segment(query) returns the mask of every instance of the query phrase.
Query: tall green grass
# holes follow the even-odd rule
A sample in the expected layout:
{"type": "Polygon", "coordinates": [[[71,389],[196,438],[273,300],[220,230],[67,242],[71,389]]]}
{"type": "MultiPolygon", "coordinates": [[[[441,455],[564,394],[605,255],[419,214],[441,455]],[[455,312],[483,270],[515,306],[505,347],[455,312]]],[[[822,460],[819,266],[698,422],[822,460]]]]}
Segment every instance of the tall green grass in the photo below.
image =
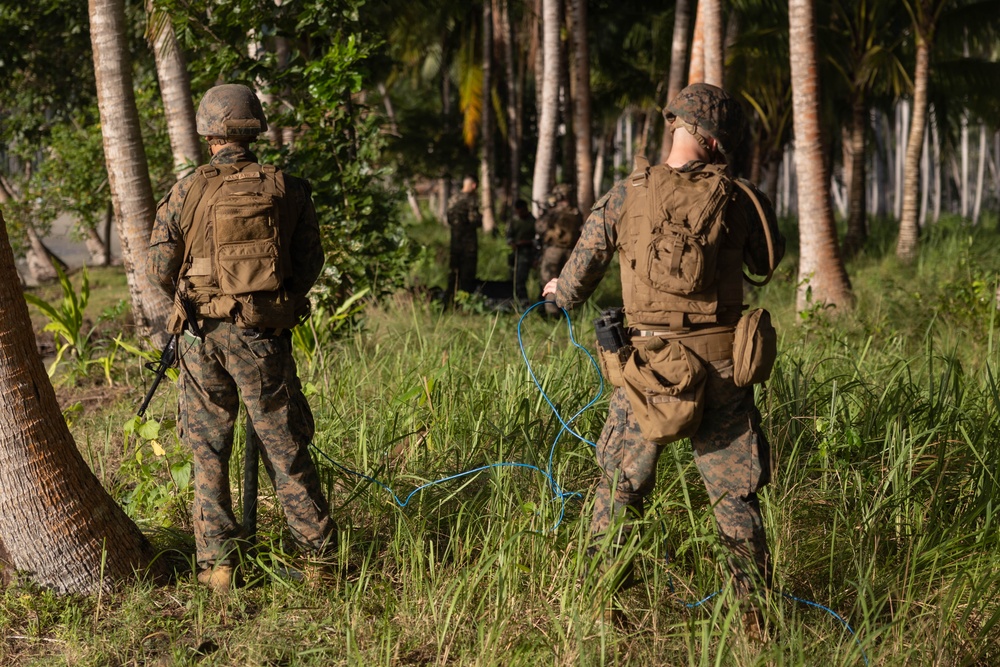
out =
{"type": "MultiPolygon", "coordinates": [[[[559,426],[521,361],[516,315],[445,312],[416,291],[366,309],[356,327],[324,343],[321,356],[303,353],[298,362],[317,420],[316,461],[341,529],[340,570],[333,582],[318,584],[286,573],[302,564],[284,531],[280,510],[266,482],[261,490],[261,546],[249,566],[251,585],[223,599],[212,598],[190,578],[191,540],[182,521],[156,534],[182,572],[175,586],[132,585],[111,600],[60,599],[21,583],[0,597],[0,660],[3,664],[352,665],[864,665],[992,665],[1000,661],[1000,552],[997,535],[1000,411],[994,291],[1000,262],[990,254],[995,234],[945,222],[934,230],[920,262],[908,267],[875,252],[851,264],[858,310],[835,319],[821,312],[804,321],[794,313],[794,257],[776,281],[751,297],[774,311],[782,337],[775,374],[758,396],[772,450],[773,481],[761,497],[776,568],[775,589],[764,604],[771,640],[757,645],[744,638],[705,493],[686,441],[665,447],[644,521],[621,551],[635,559],[638,585],[610,600],[607,574],[587,568],[588,523],[597,471],[591,446],[562,433],[552,459],[552,472],[562,489],[580,494],[561,504],[543,474],[524,468],[495,468],[423,489],[401,508],[386,489],[343,468],[378,479],[404,501],[413,489],[439,478],[500,461],[527,463],[545,470],[559,426]],[[831,613],[781,594],[827,606],[852,626],[854,636],[831,613]]],[[[565,324],[531,315],[523,323],[525,350],[544,389],[566,418],[593,399],[599,380],[586,355],[571,346],[565,324]]],[[[73,429],[96,469],[125,491],[136,483],[116,461],[127,404],[78,418],[73,429]]],[[[596,440],[607,406],[607,393],[572,425],[585,438],[596,440]]],[[[572,314],[576,336],[592,348],[594,305],[572,314]]],[[[175,409],[174,396],[165,393],[153,408],[166,417],[175,409]]],[[[599,304],[614,300],[613,283],[596,295],[599,304]]],[[[162,517],[149,514],[144,526],[163,525],[162,517]]]]}

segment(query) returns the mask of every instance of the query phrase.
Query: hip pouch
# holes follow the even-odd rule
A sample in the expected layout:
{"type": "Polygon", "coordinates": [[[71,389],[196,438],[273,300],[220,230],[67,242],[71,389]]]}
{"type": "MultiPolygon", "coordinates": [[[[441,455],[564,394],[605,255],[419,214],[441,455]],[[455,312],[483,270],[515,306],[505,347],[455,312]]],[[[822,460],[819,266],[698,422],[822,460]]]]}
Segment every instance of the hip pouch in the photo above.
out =
{"type": "Polygon", "coordinates": [[[734,382],[739,388],[765,382],[769,379],[777,356],[777,336],[768,311],[764,309],[755,309],[743,315],[736,326],[733,350],[734,372],[734,382]]]}
{"type": "Polygon", "coordinates": [[[688,348],[678,341],[655,337],[637,347],[622,369],[624,388],[644,438],[661,446],[694,435],[700,424],[704,407],[704,392],[707,375],[704,365],[688,348]]]}

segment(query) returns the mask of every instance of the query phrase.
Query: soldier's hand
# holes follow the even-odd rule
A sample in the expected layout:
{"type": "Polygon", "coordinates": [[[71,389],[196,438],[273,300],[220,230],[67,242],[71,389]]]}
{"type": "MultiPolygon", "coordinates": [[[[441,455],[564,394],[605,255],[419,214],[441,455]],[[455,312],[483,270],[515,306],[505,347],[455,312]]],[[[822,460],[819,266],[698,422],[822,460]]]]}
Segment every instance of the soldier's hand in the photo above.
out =
{"type": "Polygon", "coordinates": [[[557,287],[558,282],[558,278],[553,278],[545,285],[542,291],[542,298],[547,297],[555,294],[557,287]]]}

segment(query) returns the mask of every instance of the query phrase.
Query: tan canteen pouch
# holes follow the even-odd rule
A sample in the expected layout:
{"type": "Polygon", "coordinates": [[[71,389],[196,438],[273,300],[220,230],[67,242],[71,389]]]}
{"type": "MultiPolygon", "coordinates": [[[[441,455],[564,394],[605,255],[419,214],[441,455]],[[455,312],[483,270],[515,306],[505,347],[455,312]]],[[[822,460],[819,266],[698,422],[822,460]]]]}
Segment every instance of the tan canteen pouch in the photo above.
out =
{"type": "Polygon", "coordinates": [[[742,387],[765,382],[770,377],[777,355],[777,336],[768,311],[764,309],[756,309],[743,314],[736,327],[733,348],[734,374],[733,378],[736,385],[742,387]]]}
{"type": "Polygon", "coordinates": [[[692,436],[699,428],[704,406],[703,396],[707,374],[702,362],[681,341],[652,337],[636,348],[622,369],[623,388],[628,398],[644,438],[661,445],[692,436]]]}

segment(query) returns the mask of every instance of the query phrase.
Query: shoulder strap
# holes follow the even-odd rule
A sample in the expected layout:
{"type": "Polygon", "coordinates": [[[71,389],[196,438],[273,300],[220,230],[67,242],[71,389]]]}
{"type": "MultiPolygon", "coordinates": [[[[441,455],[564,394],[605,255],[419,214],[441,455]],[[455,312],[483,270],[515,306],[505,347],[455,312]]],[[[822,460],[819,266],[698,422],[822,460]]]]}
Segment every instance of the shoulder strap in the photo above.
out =
{"type": "Polygon", "coordinates": [[[751,284],[759,287],[767,284],[772,278],[775,267],[773,238],[772,237],[766,214],[758,198],[752,189],[736,178],[732,181],[746,193],[754,204],[763,227],[768,249],[768,272],[766,276],[763,280],[759,281],[752,278],[744,272],[744,278],[751,284]]]}

